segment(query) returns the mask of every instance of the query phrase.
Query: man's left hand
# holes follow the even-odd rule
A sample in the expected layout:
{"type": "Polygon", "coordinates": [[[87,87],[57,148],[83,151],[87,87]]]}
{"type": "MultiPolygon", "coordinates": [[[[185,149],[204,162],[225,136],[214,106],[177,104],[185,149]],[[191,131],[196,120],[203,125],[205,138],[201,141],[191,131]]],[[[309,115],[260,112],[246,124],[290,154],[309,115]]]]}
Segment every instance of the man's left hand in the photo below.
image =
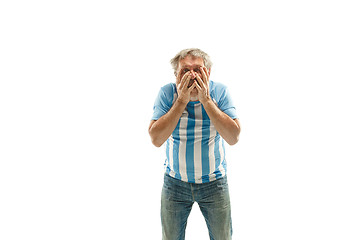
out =
{"type": "Polygon", "coordinates": [[[196,77],[197,81],[194,81],[196,89],[197,89],[198,93],[198,97],[200,102],[203,103],[208,100],[210,99],[209,86],[209,73],[206,67],[200,67],[201,73],[201,77],[200,74],[196,73],[196,77]]]}

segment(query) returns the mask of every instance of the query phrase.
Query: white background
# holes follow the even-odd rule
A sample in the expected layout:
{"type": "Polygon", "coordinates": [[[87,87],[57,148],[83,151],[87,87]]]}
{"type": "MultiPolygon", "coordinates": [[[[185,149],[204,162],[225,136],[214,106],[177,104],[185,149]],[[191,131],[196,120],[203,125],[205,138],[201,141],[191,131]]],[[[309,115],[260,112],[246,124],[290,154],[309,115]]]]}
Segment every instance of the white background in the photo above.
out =
{"type": "MultiPolygon", "coordinates": [[[[207,52],[213,60],[212,80],[222,82],[228,86],[240,117],[242,128],[239,144],[227,148],[227,156],[234,232],[233,239],[253,240],[268,239],[337,239],[360,240],[360,163],[359,71],[360,61],[359,8],[354,1],[305,0],[301,1],[176,1],[129,1],[125,3],[117,1],[1,1],[0,8],[0,208],[0,239],[52,239],[161,239],[160,200],[163,173],[164,149],[152,146],[147,131],[154,101],[160,87],[175,80],[169,61],[180,50],[190,47],[197,47],[207,52]]],[[[208,239],[207,228],[196,204],[188,222],[187,239],[208,239]]]]}

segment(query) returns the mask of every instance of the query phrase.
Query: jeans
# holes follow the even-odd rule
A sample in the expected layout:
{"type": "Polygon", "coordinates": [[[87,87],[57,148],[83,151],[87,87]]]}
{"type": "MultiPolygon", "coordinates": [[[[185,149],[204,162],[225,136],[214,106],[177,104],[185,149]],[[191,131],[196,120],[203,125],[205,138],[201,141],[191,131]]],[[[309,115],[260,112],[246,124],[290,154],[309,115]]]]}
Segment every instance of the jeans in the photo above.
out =
{"type": "Polygon", "coordinates": [[[230,240],[232,233],[231,210],[228,186],[226,176],[220,179],[208,183],[198,184],[184,182],[171,177],[165,173],[161,201],[162,240],[181,240],[185,239],[185,231],[188,217],[192,208],[194,202],[197,202],[204,217],[208,228],[209,234],[211,240],[230,240]]]}

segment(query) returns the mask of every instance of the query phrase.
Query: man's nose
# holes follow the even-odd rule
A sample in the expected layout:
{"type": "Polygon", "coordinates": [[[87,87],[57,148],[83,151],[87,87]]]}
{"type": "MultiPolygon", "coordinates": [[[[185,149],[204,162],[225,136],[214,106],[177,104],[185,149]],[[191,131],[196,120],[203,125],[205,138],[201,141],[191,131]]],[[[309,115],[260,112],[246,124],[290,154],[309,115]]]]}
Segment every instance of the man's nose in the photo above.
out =
{"type": "Polygon", "coordinates": [[[191,73],[192,78],[196,78],[195,71],[193,70],[190,71],[191,73]]]}

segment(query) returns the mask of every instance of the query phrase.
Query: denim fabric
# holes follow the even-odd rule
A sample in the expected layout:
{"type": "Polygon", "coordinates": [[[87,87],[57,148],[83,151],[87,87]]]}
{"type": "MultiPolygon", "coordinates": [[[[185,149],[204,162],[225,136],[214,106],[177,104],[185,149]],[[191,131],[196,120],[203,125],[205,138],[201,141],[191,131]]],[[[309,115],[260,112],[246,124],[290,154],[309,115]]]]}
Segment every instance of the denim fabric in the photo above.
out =
{"type": "Polygon", "coordinates": [[[228,185],[226,176],[220,179],[207,183],[197,184],[184,182],[171,177],[165,173],[161,201],[162,240],[181,240],[185,239],[185,231],[188,217],[192,208],[194,202],[197,202],[204,217],[209,231],[210,240],[230,240],[232,233],[231,211],[228,185]]]}

